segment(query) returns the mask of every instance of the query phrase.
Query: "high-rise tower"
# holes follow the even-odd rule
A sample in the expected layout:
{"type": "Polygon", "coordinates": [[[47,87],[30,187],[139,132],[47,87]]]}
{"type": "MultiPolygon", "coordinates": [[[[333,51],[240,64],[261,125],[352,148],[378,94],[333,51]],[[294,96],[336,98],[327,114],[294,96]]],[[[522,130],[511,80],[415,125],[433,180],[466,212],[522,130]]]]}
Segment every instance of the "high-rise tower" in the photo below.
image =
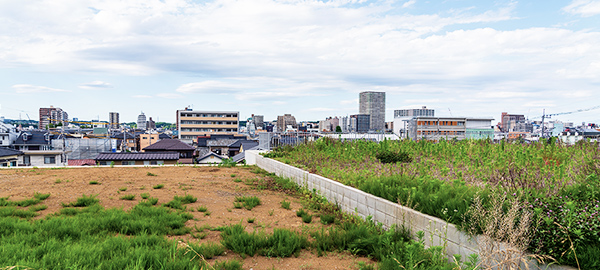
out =
{"type": "Polygon", "coordinates": [[[370,115],[370,130],[381,131],[385,129],[385,92],[372,92],[369,91],[365,92],[361,92],[359,98],[359,114],[366,114],[370,115]]]}

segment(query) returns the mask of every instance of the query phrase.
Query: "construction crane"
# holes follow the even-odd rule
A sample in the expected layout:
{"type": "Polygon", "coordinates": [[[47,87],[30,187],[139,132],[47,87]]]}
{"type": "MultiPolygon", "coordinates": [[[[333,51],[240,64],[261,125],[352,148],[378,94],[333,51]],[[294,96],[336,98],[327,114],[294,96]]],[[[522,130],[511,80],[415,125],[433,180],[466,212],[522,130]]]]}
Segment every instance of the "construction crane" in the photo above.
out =
{"type": "Polygon", "coordinates": [[[545,110],[544,108],[542,116],[538,116],[531,119],[536,119],[541,118],[542,120],[542,137],[545,137],[545,128],[544,124],[545,118],[551,118],[552,116],[567,115],[575,113],[584,112],[593,110],[598,109],[600,108],[600,104],[599,106],[595,106],[590,108],[576,110],[574,111],[558,113],[550,114],[545,114],[545,110]]]}
{"type": "Polygon", "coordinates": [[[576,113],[589,111],[597,109],[600,109],[600,104],[599,106],[595,106],[590,108],[576,110],[574,111],[557,113],[553,114],[545,114],[545,110],[544,109],[543,115],[532,118],[532,119],[545,118],[551,118],[552,116],[565,115],[576,113]]]}

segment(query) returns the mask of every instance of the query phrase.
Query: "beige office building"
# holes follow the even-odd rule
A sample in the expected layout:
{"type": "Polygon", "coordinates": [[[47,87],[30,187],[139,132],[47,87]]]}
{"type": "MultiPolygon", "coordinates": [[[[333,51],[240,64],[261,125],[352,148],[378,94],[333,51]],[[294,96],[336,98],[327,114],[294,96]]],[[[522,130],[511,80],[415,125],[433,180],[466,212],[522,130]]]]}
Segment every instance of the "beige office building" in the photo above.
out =
{"type": "Polygon", "coordinates": [[[239,112],[229,111],[195,111],[186,108],[186,109],[177,111],[177,119],[178,139],[187,142],[191,142],[196,140],[198,136],[213,134],[238,134],[239,130],[239,112]]]}

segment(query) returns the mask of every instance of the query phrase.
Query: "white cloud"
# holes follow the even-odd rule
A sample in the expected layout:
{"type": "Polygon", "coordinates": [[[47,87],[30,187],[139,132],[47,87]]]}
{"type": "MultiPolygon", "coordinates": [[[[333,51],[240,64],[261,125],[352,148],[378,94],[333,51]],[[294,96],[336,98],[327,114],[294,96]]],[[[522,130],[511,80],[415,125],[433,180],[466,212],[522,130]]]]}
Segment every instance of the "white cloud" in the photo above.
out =
{"type": "Polygon", "coordinates": [[[563,8],[563,10],[569,13],[579,15],[583,17],[588,17],[600,14],[600,1],[594,0],[573,0],[569,5],[563,8]]]}
{"type": "Polygon", "coordinates": [[[339,103],[342,105],[357,104],[359,104],[359,99],[357,98],[358,99],[346,100],[341,100],[339,103]]]}
{"type": "Polygon", "coordinates": [[[334,112],[339,110],[337,108],[327,107],[318,107],[316,108],[311,108],[307,109],[307,111],[314,112],[334,112]]]}
{"type": "Polygon", "coordinates": [[[415,4],[416,2],[416,0],[410,0],[408,1],[404,3],[403,2],[402,8],[406,8],[410,6],[415,4]]]}
{"type": "Polygon", "coordinates": [[[101,81],[92,81],[92,82],[80,84],[79,87],[79,88],[88,89],[98,89],[113,88],[113,86],[109,83],[101,81]]]}
{"type": "MultiPolygon", "coordinates": [[[[515,14],[528,16],[514,0],[506,4],[482,5],[472,2],[478,7],[436,11],[422,9],[416,0],[390,1],[318,0],[200,1],[176,0],[163,1],[157,0],[110,1],[96,0],[41,0],[29,3],[17,0],[0,1],[0,69],[18,67],[43,73],[84,75],[91,79],[118,76],[123,85],[131,85],[129,79],[142,81],[146,78],[161,78],[161,83],[143,85],[135,98],[151,98],[150,102],[165,98],[205,99],[207,93],[212,103],[234,102],[231,107],[251,105],[269,111],[263,104],[285,105],[286,109],[304,111],[308,101],[315,108],[352,107],[360,91],[386,91],[390,107],[418,105],[476,109],[473,113],[485,112],[493,107],[503,107],[495,110],[522,110],[529,100],[551,93],[566,100],[555,104],[584,102],[599,99],[596,89],[600,79],[600,35],[596,29],[571,30],[558,19],[552,21],[555,26],[537,27],[520,26],[515,14]],[[569,96],[560,96],[560,92],[583,91],[569,96]]],[[[598,1],[573,1],[564,11],[583,16],[597,14],[598,1]]],[[[79,87],[98,88],[109,83],[92,82],[79,87]]],[[[32,74],[29,85],[40,85],[32,74]]]]}
{"type": "Polygon", "coordinates": [[[157,97],[169,99],[176,99],[183,98],[183,96],[179,94],[171,93],[159,93],[158,95],[157,93],[157,97]]]}
{"type": "Polygon", "coordinates": [[[16,93],[40,93],[59,92],[70,92],[67,90],[59,89],[42,86],[31,85],[27,84],[19,84],[17,85],[13,85],[12,88],[16,90],[16,93]]]}
{"type": "Polygon", "coordinates": [[[237,92],[241,86],[239,84],[220,81],[214,80],[209,80],[201,82],[189,83],[182,85],[176,89],[177,92],[184,93],[193,93],[216,94],[228,94],[237,92]]]}

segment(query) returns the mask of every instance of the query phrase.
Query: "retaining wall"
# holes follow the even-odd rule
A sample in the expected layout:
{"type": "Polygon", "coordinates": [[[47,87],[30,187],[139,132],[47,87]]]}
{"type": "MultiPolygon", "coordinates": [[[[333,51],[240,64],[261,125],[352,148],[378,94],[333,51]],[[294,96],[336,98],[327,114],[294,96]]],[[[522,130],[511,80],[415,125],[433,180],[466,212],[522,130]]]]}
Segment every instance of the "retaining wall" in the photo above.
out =
{"type": "MultiPolygon", "coordinates": [[[[384,227],[389,228],[397,224],[402,224],[411,229],[412,232],[423,231],[425,244],[429,246],[445,246],[448,257],[458,253],[464,259],[474,253],[479,254],[479,236],[472,237],[461,231],[454,225],[435,217],[427,215],[396,203],[391,202],[338,182],[300,169],[269,158],[265,158],[257,151],[246,151],[247,164],[257,166],[278,176],[288,178],[300,185],[310,190],[315,189],[330,202],[339,206],[342,211],[364,217],[371,216],[374,221],[382,223],[384,227]]],[[[573,269],[575,268],[552,265],[548,266],[538,266],[531,260],[526,266],[522,265],[523,269],[550,269],[554,270],[563,269],[573,269]]]]}

